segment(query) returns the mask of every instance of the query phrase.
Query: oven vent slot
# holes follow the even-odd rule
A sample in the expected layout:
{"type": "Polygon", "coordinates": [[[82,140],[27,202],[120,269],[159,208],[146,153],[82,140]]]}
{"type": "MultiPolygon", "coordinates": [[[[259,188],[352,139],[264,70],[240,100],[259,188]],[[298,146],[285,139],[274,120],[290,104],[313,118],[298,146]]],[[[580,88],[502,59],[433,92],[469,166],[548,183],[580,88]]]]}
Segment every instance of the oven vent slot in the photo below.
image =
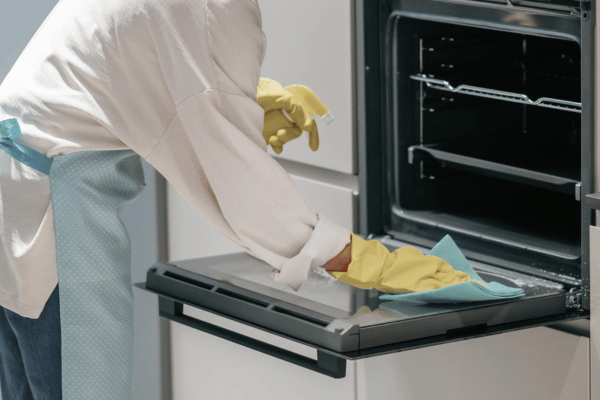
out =
{"type": "Polygon", "coordinates": [[[165,272],[164,272],[163,276],[170,278],[176,279],[176,280],[190,284],[210,291],[213,287],[212,285],[192,279],[191,279],[184,276],[167,271],[165,272]]]}
{"type": "Polygon", "coordinates": [[[291,316],[295,318],[303,320],[310,323],[315,324],[322,327],[325,327],[329,325],[329,323],[325,322],[297,313],[277,306],[276,306],[272,308],[272,311],[291,316]]]}
{"type": "Polygon", "coordinates": [[[239,300],[244,301],[242,302],[253,304],[260,307],[265,308],[270,304],[260,301],[256,300],[247,296],[242,295],[231,291],[220,288],[216,288],[218,289],[214,292],[239,300]]]}
{"type": "Polygon", "coordinates": [[[483,97],[524,104],[574,112],[581,113],[581,103],[545,97],[542,97],[535,101],[530,100],[526,95],[467,85],[460,85],[456,87],[451,86],[449,82],[438,79],[430,78],[423,74],[410,75],[410,79],[421,81],[426,83],[427,87],[435,89],[474,96],[483,97]]]}

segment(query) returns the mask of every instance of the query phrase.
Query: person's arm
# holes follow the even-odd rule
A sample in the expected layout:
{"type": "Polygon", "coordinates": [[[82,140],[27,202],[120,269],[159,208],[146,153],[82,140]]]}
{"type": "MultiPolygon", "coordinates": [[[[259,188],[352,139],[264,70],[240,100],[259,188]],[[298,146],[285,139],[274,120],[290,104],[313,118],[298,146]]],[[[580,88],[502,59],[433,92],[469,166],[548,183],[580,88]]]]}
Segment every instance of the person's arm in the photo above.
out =
{"type": "Polygon", "coordinates": [[[330,260],[322,266],[328,271],[339,272],[347,272],[349,263],[351,262],[351,245],[352,241],[350,238],[350,242],[346,246],[340,253],[330,260]]]}
{"type": "MultiPolygon", "coordinates": [[[[186,56],[177,58],[175,45],[166,46],[159,52],[160,64],[185,73],[186,85],[178,80],[181,75],[171,74],[167,76],[174,98],[177,113],[146,160],[156,168],[182,196],[219,231],[248,253],[275,268],[274,278],[296,290],[307,280],[309,268],[321,266],[341,251],[348,242],[350,232],[322,215],[309,210],[299,188],[280,164],[267,153],[267,145],[263,137],[264,111],[257,101],[257,89],[265,43],[258,6],[255,0],[231,0],[220,2],[209,2],[205,38],[188,26],[177,25],[173,28],[182,30],[178,40],[184,40],[185,48],[206,49],[206,54],[182,53],[186,56]],[[175,61],[190,63],[188,67],[178,65],[175,61]],[[193,71],[198,71],[199,75],[194,78],[193,71]]],[[[190,24],[202,17],[200,13],[190,24]]],[[[181,42],[173,40],[179,47],[181,42]]]]}

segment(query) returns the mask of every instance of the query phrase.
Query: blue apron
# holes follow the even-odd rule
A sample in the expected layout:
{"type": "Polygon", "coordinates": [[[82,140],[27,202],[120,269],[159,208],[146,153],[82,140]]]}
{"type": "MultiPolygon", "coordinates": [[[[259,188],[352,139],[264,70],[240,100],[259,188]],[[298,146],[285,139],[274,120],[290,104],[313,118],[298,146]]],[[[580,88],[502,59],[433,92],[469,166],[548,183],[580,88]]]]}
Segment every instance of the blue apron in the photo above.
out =
{"type": "Polygon", "coordinates": [[[49,158],[13,141],[21,135],[17,119],[0,121],[0,147],[20,161],[49,176],[55,227],[61,330],[62,391],[64,400],[122,400],[131,398],[131,389],[133,362],[133,296],[131,278],[131,251],[128,233],[118,214],[122,206],[136,197],[145,187],[143,171],[139,155],[131,150],[105,151],[83,151],[49,158]]]}

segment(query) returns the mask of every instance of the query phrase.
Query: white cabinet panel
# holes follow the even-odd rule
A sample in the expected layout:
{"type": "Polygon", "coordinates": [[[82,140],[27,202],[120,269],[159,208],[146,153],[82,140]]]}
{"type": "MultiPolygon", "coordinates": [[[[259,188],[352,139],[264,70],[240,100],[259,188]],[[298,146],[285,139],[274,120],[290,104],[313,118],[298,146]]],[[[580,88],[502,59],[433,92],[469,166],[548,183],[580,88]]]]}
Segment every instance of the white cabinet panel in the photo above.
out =
{"type": "MultiPolygon", "coordinates": [[[[296,84],[306,85],[314,91],[328,107],[336,119],[332,124],[328,125],[319,117],[314,117],[319,129],[320,147],[316,153],[308,148],[308,134],[304,131],[303,136],[285,145],[282,153],[279,157],[350,174],[356,174],[357,168],[353,150],[356,137],[354,132],[353,111],[354,87],[352,73],[353,58],[352,49],[351,0],[258,0],[261,11],[263,28],[267,39],[267,51],[261,71],[261,76],[273,79],[285,86],[296,84]]],[[[276,155],[269,147],[270,154],[276,155]]]]}
{"type": "MultiPolygon", "coordinates": [[[[177,323],[170,322],[171,332],[171,343],[173,400],[219,399],[277,399],[296,400],[315,399],[340,400],[355,399],[355,375],[353,362],[347,362],[347,376],[337,380],[272,357],[177,323]]],[[[168,190],[168,213],[169,259],[177,260],[237,252],[241,250],[217,231],[169,185],[168,190]]],[[[304,177],[290,175],[296,183],[312,211],[319,212],[348,229],[353,229],[353,189],[321,182],[304,177]]],[[[184,307],[184,313],[190,316],[284,348],[316,360],[316,350],[191,307],[184,307]]]]}
{"type": "Polygon", "coordinates": [[[357,388],[359,400],[391,398],[406,400],[440,399],[451,400],[478,399],[495,400],[516,399],[539,400],[589,400],[589,339],[548,328],[542,327],[469,340],[384,356],[357,362],[357,388]]]}
{"type": "Polygon", "coordinates": [[[348,230],[354,230],[353,226],[354,222],[354,198],[352,189],[328,184],[318,181],[292,175],[291,176],[298,186],[306,202],[309,209],[315,213],[319,212],[326,217],[337,223],[348,230]]]}
{"type": "MultiPolygon", "coordinates": [[[[233,253],[243,251],[210,225],[172,186],[168,184],[167,197],[169,256],[170,260],[179,260],[233,253]]],[[[314,212],[319,212],[351,231],[354,223],[353,212],[353,195],[351,189],[324,183],[306,178],[290,175],[298,186],[310,210],[314,212]]]]}

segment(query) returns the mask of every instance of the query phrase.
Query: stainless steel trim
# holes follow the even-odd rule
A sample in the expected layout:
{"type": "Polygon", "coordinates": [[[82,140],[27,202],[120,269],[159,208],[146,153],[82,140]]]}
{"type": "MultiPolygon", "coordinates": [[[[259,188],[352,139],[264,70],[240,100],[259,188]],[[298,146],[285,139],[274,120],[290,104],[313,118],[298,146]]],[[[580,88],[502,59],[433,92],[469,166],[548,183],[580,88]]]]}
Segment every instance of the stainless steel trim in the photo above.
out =
{"type": "Polygon", "coordinates": [[[600,210],[600,193],[594,193],[586,196],[588,202],[588,206],[593,209],[596,210],[600,210]]]}
{"type": "Polygon", "coordinates": [[[359,192],[357,191],[353,191],[352,193],[353,215],[353,232],[359,232],[360,230],[360,224],[359,205],[360,199],[359,192]]]}
{"type": "MultiPolygon", "coordinates": [[[[575,7],[566,7],[562,10],[558,9],[549,9],[539,8],[544,4],[542,3],[538,4],[534,7],[530,5],[516,5],[511,2],[515,0],[505,0],[506,4],[496,3],[487,3],[476,0],[437,0],[442,2],[465,5],[473,5],[477,7],[481,7],[501,9],[505,9],[514,12],[525,12],[543,15],[557,15],[562,17],[567,16],[574,17],[578,17],[577,8],[575,7]]],[[[579,0],[582,2],[587,2],[590,0],[579,0]]]]}

